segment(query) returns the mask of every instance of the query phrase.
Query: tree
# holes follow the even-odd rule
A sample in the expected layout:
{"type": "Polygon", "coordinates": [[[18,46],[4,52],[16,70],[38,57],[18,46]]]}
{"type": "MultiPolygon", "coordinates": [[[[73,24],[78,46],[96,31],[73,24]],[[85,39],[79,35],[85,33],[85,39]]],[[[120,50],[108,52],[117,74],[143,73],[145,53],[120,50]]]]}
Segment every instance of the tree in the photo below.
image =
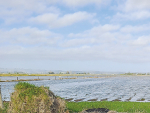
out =
{"type": "Polygon", "coordinates": [[[66,74],[70,74],[69,70],[68,72],[67,70],[66,74]]]}
{"type": "Polygon", "coordinates": [[[51,72],[47,72],[50,74],[54,74],[56,73],[49,71],[51,72]]]}

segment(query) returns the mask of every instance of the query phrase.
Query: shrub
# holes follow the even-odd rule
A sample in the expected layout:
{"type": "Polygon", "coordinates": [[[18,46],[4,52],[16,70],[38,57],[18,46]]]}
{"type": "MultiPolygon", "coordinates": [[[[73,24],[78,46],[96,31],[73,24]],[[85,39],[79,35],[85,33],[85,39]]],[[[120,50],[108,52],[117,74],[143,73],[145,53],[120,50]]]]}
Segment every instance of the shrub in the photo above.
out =
{"type": "Polygon", "coordinates": [[[56,97],[53,92],[49,90],[49,88],[41,86],[42,87],[38,87],[34,85],[24,82],[19,82],[19,83],[15,85],[15,90],[11,95],[11,100],[9,104],[9,106],[8,113],[65,113],[66,105],[64,104],[66,104],[64,100],[59,98],[60,97],[56,97]]]}

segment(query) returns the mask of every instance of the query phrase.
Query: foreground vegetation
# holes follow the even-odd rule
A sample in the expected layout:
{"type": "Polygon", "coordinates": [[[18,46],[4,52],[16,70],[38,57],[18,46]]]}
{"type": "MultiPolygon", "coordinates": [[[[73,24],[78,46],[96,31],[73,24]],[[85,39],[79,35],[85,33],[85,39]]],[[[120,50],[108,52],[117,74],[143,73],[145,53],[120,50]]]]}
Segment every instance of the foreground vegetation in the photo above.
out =
{"type": "Polygon", "coordinates": [[[39,110],[40,110],[42,106],[42,109],[46,109],[47,111],[53,108],[57,109],[55,108],[59,109],[60,113],[68,113],[68,111],[71,113],[76,112],[80,112],[84,110],[95,108],[106,108],[112,111],[122,112],[133,113],[150,113],[150,103],[148,102],[125,102],[111,101],[113,102],[107,101],[88,102],[66,102],[62,99],[54,95],[53,92],[50,91],[48,87],[42,87],[44,86],[38,87],[37,86],[27,83],[23,82],[19,82],[15,87],[15,91],[11,96],[11,102],[8,103],[4,102],[4,110],[0,109],[0,113],[7,113],[7,111],[14,111],[10,113],[14,113],[19,112],[17,113],[24,112],[31,112],[31,113],[35,111],[35,108],[39,110]],[[53,103],[55,100],[55,106],[54,103],[53,103]],[[41,103],[42,101],[42,105],[40,105],[41,103]],[[25,106],[24,104],[25,102],[25,106]],[[23,106],[20,106],[21,105],[23,106]]]}
{"type": "MultiPolygon", "coordinates": [[[[148,102],[113,102],[104,101],[100,102],[67,102],[66,106],[70,113],[76,112],[80,112],[87,109],[96,108],[107,108],[107,109],[119,112],[135,113],[150,113],[150,103],[148,102]]],[[[5,110],[0,109],[0,113],[7,113],[8,105],[8,103],[4,103],[5,108],[3,109],[5,110]]]]}
{"type": "Polygon", "coordinates": [[[79,112],[87,109],[96,108],[106,108],[113,111],[121,112],[136,113],[136,112],[141,113],[150,113],[150,103],[148,102],[121,102],[113,101],[115,102],[105,101],[99,102],[101,101],[97,102],[77,102],[79,103],[73,102],[69,102],[67,103],[67,107],[69,110],[70,111],[75,112],[79,112]]]}
{"type": "Polygon", "coordinates": [[[19,82],[19,83],[15,85],[15,90],[11,95],[11,101],[9,102],[8,113],[41,113],[41,112],[46,113],[51,113],[52,111],[56,113],[66,113],[66,102],[62,99],[61,98],[54,95],[53,92],[50,91],[48,87],[42,87],[44,86],[39,87],[32,84],[31,84],[24,82],[19,82]]]}
{"type": "Polygon", "coordinates": [[[7,113],[9,103],[7,102],[5,102],[3,103],[4,107],[2,110],[0,107],[0,113],[7,113]]]}

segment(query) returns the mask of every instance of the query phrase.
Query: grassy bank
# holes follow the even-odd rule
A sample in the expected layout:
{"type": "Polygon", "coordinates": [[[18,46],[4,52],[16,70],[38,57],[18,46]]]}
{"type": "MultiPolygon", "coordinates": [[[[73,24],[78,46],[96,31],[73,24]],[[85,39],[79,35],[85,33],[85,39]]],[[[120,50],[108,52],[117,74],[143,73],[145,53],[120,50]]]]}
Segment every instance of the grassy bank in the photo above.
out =
{"type": "MultiPolygon", "coordinates": [[[[9,103],[9,107],[4,107],[7,109],[8,113],[43,113],[51,113],[53,111],[55,113],[66,113],[66,104],[65,100],[64,100],[57,96],[51,91],[50,91],[48,87],[40,86],[40,87],[33,85],[35,84],[31,84],[24,82],[20,82],[14,86],[14,91],[11,95],[11,101],[9,103]]],[[[4,112],[7,110],[3,111],[4,112]]]]}
{"type": "Polygon", "coordinates": [[[107,109],[119,112],[123,112],[134,113],[136,112],[141,113],[150,113],[150,103],[148,102],[116,102],[118,101],[111,102],[107,101],[104,101],[100,102],[77,102],[79,103],[73,102],[69,102],[67,103],[67,107],[70,111],[75,112],[79,112],[83,110],[94,108],[107,108],[107,109]]]}
{"type": "Polygon", "coordinates": [[[8,102],[4,102],[3,105],[4,105],[4,109],[1,109],[0,107],[0,113],[7,113],[8,107],[9,102],[8,104],[8,102]]]}
{"type": "MultiPolygon", "coordinates": [[[[82,112],[80,111],[92,108],[109,108],[107,109],[119,112],[136,113],[136,112],[141,113],[150,113],[150,103],[148,102],[112,102],[105,101],[101,102],[76,102],[78,103],[74,102],[67,102],[67,108],[69,109],[70,113],[77,112],[82,112]]],[[[0,113],[6,113],[8,105],[8,103],[4,103],[5,108],[4,110],[0,109],[0,113]]]]}

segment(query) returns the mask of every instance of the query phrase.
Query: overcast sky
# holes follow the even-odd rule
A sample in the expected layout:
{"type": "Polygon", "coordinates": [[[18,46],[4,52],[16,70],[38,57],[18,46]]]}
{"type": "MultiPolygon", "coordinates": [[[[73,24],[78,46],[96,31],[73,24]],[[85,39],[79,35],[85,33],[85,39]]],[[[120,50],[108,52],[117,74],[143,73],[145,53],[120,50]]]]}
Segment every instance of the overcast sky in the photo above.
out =
{"type": "Polygon", "coordinates": [[[0,0],[0,68],[13,68],[36,69],[60,70],[64,70],[103,71],[146,72],[150,72],[150,4],[150,0],[0,0]]]}

